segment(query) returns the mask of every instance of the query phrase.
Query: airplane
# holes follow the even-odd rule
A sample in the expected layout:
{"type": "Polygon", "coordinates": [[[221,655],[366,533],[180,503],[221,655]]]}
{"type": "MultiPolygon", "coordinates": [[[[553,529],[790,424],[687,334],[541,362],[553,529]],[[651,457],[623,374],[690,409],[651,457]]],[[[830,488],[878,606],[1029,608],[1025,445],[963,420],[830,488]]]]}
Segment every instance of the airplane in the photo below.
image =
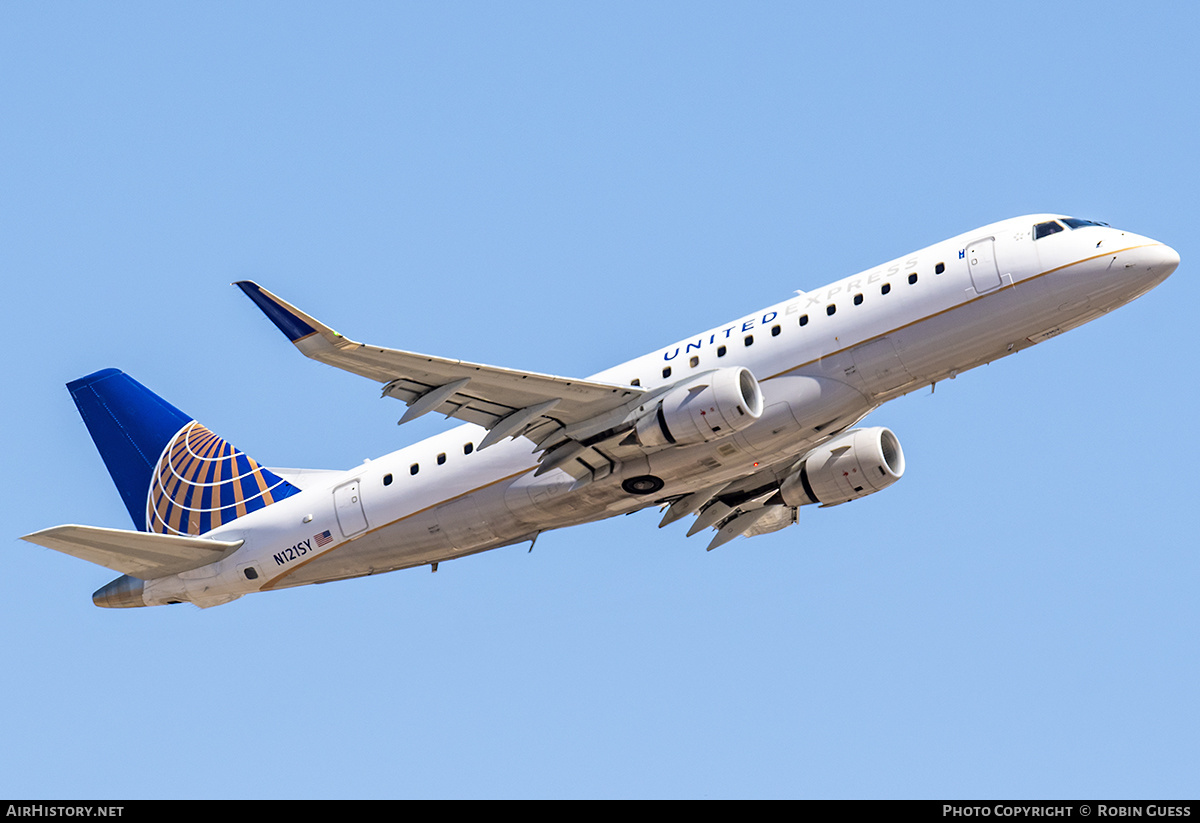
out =
{"type": "Polygon", "coordinates": [[[881,404],[1060,335],[1141,296],[1176,271],[1180,255],[1163,243],[1100,223],[1057,214],[1035,214],[983,226],[693,335],[582,380],[501,368],[357,343],[250,280],[235,284],[306,357],[376,381],[383,395],[406,403],[400,424],[433,412],[462,425],[345,471],[269,469],[122,372],[107,368],[67,384],[137,530],[63,524],[22,538],[122,573],[92,595],[97,607],[120,608],[189,603],[206,609],[254,593],[437,564],[483,551],[535,541],[541,533],[656,506],[664,511],[660,527],[693,516],[687,536],[711,530],[710,551],[736,538],[774,532],[796,523],[801,506],[837,506],[883,490],[903,477],[905,458],[897,436],[886,427],[856,425],[881,404]]]}

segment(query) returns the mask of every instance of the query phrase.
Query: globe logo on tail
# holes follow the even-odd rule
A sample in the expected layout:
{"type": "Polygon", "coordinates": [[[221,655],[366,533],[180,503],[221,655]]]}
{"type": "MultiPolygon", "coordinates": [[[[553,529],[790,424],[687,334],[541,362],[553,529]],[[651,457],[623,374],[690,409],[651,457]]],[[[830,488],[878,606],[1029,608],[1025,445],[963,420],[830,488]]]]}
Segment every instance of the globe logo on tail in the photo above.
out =
{"type": "Polygon", "coordinates": [[[147,503],[146,531],[172,535],[199,535],[300,491],[199,423],[191,421],[180,429],[164,449],[152,476],[147,503]]]}

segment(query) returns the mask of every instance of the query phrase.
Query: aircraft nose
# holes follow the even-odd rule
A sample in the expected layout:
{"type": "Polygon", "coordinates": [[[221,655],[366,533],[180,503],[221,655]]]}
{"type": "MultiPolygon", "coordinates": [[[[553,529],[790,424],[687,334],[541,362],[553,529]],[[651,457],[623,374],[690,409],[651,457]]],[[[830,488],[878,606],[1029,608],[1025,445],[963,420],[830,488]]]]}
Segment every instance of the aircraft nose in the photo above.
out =
{"type": "Polygon", "coordinates": [[[1155,259],[1151,266],[1161,271],[1162,276],[1167,276],[1174,272],[1180,263],[1180,256],[1176,250],[1164,244],[1161,244],[1153,248],[1155,259]]]}
{"type": "Polygon", "coordinates": [[[1126,259],[1125,266],[1127,271],[1142,273],[1152,276],[1156,282],[1160,282],[1176,270],[1180,262],[1180,256],[1176,250],[1171,247],[1156,241],[1150,240],[1144,245],[1138,246],[1131,249],[1131,255],[1126,259]]]}

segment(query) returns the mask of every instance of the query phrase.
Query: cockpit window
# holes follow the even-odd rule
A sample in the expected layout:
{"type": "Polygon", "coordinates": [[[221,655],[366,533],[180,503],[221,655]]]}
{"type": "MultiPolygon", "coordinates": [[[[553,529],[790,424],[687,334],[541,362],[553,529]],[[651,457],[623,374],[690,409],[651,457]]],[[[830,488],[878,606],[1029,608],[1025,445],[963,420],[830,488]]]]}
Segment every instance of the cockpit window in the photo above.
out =
{"type": "Polygon", "coordinates": [[[1072,229],[1076,229],[1089,226],[1108,227],[1108,224],[1100,222],[1087,220],[1076,218],[1064,218],[1062,222],[1072,229]]]}
{"type": "Polygon", "coordinates": [[[1056,221],[1048,221],[1034,225],[1034,239],[1037,240],[1055,233],[1064,231],[1063,226],[1056,221]]]}

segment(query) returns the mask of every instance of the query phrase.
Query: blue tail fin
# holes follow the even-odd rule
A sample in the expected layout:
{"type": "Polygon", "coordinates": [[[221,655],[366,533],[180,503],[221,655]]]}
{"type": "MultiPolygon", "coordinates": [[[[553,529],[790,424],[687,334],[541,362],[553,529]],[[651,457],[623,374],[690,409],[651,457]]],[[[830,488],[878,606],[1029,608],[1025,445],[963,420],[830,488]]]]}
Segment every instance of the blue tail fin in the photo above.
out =
{"type": "Polygon", "coordinates": [[[286,482],[119,370],[108,368],[66,384],[138,530],[161,533],[198,535],[298,492],[298,488],[286,482]]]}

